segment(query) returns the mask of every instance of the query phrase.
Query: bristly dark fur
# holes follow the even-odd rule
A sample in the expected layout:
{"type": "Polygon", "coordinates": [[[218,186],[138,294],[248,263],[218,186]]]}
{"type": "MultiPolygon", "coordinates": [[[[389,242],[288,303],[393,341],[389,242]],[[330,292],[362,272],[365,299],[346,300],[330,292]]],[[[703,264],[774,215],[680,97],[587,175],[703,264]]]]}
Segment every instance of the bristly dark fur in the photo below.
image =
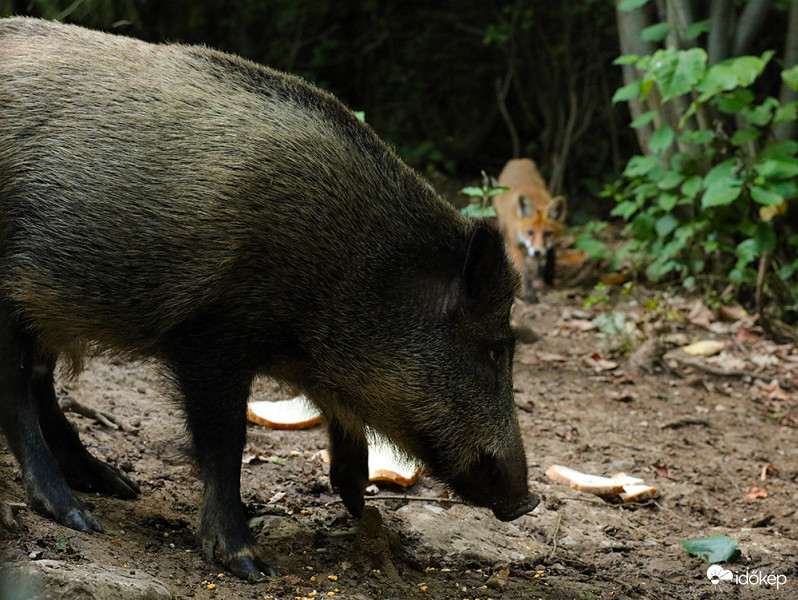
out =
{"type": "MultiPolygon", "coordinates": [[[[10,355],[31,353],[47,365],[57,356],[69,358],[75,371],[86,354],[109,352],[159,359],[179,389],[207,488],[201,535],[211,549],[249,578],[253,544],[227,488],[236,485],[234,456],[243,444],[245,403],[253,377],[263,373],[305,392],[330,419],[334,482],[353,514],[362,503],[364,425],[388,435],[402,450],[426,461],[434,473],[467,498],[510,518],[528,498],[525,460],[513,403],[509,313],[519,284],[497,233],[458,214],[333,96],[293,77],[208,48],[150,44],[37,19],[0,19],[0,305],[8,338],[22,340],[10,355]]],[[[26,399],[0,392],[0,419],[6,432],[27,412],[26,399]]],[[[23,386],[16,373],[6,366],[5,376],[23,386]]],[[[63,509],[77,506],[64,490],[63,509]]],[[[34,477],[28,494],[39,494],[34,477]]],[[[24,455],[20,441],[11,446],[24,455]]]]}

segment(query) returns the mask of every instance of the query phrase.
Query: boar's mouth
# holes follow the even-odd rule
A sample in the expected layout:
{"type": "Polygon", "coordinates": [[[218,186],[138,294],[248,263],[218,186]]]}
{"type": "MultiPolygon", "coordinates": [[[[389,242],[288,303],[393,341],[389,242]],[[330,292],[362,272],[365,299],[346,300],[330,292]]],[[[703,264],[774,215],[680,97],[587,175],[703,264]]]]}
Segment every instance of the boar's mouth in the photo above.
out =
{"type": "Polygon", "coordinates": [[[527,484],[527,473],[525,461],[506,461],[492,455],[485,455],[476,462],[464,473],[458,473],[447,479],[449,486],[463,499],[478,506],[490,508],[498,519],[505,521],[511,521],[533,510],[539,503],[539,497],[529,492],[527,484]]]}
{"type": "Polygon", "coordinates": [[[500,503],[494,503],[491,507],[494,514],[500,521],[511,521],[516,519],[523,515],[532,511],[539,504],[540,500],[538,495],[530,494],[524,502],[508,504],[500,503]]]}

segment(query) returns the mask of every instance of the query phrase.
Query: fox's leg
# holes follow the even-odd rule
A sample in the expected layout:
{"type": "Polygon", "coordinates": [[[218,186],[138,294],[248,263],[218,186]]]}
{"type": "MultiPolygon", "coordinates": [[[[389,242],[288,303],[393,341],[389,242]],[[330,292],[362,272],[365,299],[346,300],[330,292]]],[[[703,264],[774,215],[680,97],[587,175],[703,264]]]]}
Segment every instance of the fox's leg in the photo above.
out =
{"type": "Polygon", "coordinates": [[[554,281],[555,275],[556,256],[556,252],[554,248],[549,248],[546,252],[545,262],[543,266],[542,275],[544,282],[548,285],[552,285],[554,281]]]}

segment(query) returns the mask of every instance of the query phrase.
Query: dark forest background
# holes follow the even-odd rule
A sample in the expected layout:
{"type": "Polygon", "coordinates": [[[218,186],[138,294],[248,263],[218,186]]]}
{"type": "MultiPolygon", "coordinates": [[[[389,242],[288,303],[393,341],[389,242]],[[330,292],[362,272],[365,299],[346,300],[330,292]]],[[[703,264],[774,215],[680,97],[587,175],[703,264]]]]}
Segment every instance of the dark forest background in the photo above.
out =
{"type": "Polygon", "coordinates": [[[596,197],[600,184],[615,177],[637,145],[625,106],[611,104],[612,93],[622,84],[621,70],[610,63],[619,54],[615,3],[609,0],[550,1],[418,0],[393,1],[367,0],[342,1],[324,0],[74,0],[0,0],[0,13],[47,17],[158,42],[206,44],[304,77],[336,94],[354,110],[364,111],[366,120],[412,165],[430,175],[439,174],[462,179],[478,178],[481,169],[497,175],[504,162],[515,155],[535,157],[555,192],[596,197]]]}

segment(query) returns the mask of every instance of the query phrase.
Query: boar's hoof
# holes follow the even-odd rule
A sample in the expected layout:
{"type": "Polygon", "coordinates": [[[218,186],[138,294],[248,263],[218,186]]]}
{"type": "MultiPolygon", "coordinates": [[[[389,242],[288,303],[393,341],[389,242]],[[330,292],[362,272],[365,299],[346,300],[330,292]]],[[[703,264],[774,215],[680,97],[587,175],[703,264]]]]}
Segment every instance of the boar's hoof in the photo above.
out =
{"type": "Polygon", "coordinates": [[[211,562],[217,559],[234,575],[249,582],[258,582],[263,581],[265,577],[277,576],[277,572],[265,559],[256,546],[247,546],[235,553],[223,553],[211,539],[202,539],[203,553],[206,561],[211,562]]]}
{"type": "Polygon", "coordinates": [[[56,520],[64,526],[86,533],[103,532],[102,526],[95,516],[89,511],[85,509],[71,509],[61,518],[56,520]]]}
{"type": "Polygon", "coordinates": [[[97,518],[74,496],[62,479],[59,486],[54,481],[52,487],[45,488],[35,483],[26,486],[31,507],[37,512],[52,519],[58,523],[69,528],[86,533],[103,532],[103,528],[97,518]]]}
{"type": "Polygon", "coordinates": [[[533,494],[525,501],[519,504],[505,504],[499,503],[494,505],[492,508],[494,514],[500,521],[511,521],[516,519],[523,515],[532,511],[538,505],[540,501],[539,497],[533,494]]]}

